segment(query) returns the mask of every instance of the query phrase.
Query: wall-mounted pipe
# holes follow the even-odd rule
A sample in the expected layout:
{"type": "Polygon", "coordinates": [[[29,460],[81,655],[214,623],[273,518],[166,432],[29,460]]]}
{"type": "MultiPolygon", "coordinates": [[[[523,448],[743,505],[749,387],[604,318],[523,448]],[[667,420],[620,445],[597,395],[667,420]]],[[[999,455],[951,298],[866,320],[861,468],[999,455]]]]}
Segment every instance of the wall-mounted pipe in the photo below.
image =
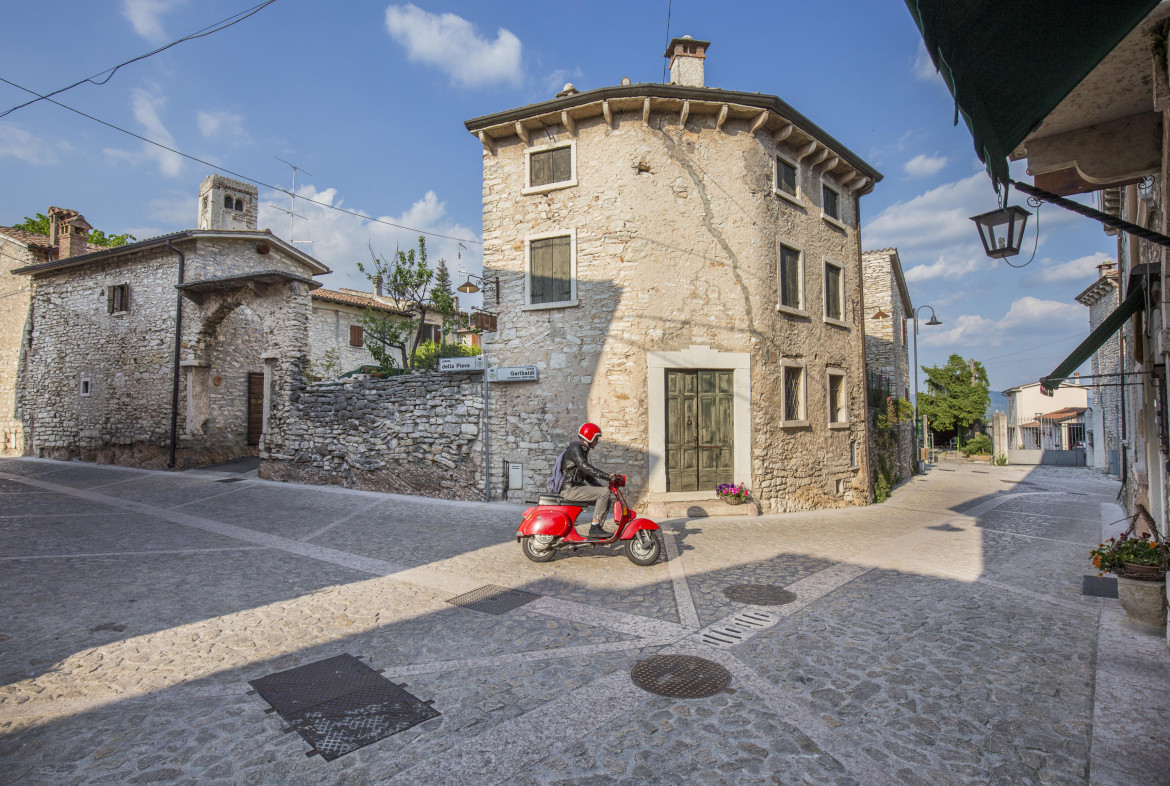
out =
{"type": "Polygon", "coordinates": [[[174,349],[173,362],[173,380],[171,412],[169,458],[168,469],[176,469],[176,459],[178,432],[178,415],[180,380],[182,316],[183,294],[181,288],[184,283],[185,267],[185,255],[172,244],[172,240],[169,237],[166,241],[167,248],[178,256],[178,281],[176,287],[176,304],[174,349]]]}

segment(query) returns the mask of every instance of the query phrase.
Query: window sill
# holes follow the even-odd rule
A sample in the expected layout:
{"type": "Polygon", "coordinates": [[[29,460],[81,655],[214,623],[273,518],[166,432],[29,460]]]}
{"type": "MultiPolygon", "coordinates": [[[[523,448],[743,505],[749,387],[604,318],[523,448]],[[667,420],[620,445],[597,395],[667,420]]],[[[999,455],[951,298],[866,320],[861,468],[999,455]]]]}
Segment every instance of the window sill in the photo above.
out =
{"type": "Polygon", "coordinates": [[[109,312],[109,315],[113,317],[121,317],[125,316],[130,312],[126,311],[116,311],[112,312],[109,312]]]}
{"type": "Polygon", "coordinates": [[[574,307],[579,306],[579,302],[576,298],[571,300],[552,303],[528,304],[521,306],[520,311],[526,311],[556,309],[574,307]]]}
{"type": "Polygon", "coordinates": [[[773,194],[790,203],[794,206],[803,209],[805,207],[801,199],[800,193],[793,195],[783,191],[774,189],[773,194]]]}
{"type": "Polygon", "coordinates": [[[781,421],[780,426],[783,428],[807,428],[810,424],[808,420],[787,420],[785,421],[781,421]]]}
{"type": "Polygon", "coordinates": [[[840,422],[830,422],[827,426],[831,429],[848,429],[851,424],[847,421],[842,421],[840,422]]]}
{"type": "Polygon", "coordinates": [[[521,191],[521,195],[536,195],[577,186],[577,181],[574,177],[572,180],[532,187],[524,187],[521,191]]]}
{"type": "Polygon", "coordinates": [[[821,218],[827,223],[843,231],[847,231],[848,229],[847,225],[840,220],[822,212],[821,218]]]}
{"type": "Polygon", "coordinates": [[[850,326],[847,322],[837,319],[825,316],[824,319],[825,324],[846,329],[850,329],[850,326]]]}
{"type": "Polygon", "coordinates": [[[776,304],[776,311],[794,316],[805,318],[807,319],[809,316],[808,312],[802,309],[787,306],[780,304],[776,304]]]}

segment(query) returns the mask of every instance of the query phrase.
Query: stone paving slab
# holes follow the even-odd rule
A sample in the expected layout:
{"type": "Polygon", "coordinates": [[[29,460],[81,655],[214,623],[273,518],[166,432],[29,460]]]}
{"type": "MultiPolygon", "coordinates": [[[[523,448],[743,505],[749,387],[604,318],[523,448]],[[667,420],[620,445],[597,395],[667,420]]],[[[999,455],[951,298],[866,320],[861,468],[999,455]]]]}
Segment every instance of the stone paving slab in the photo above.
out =
{"type": "Polygon", "coordinates": [[[1170,743],[1131,730],[1167,721],[1156,712],[1143,719],[1131,686],[1141,680],[1146,701],[1165,702],[1170,654],[1164,642],[1118,629],[1116,601],[1077,595],[1095,520],[1118,489],[1086,470],[955,465],[903,483],[885,505],[754,518],[665,522],[668,561],[639,569],[615,548],[531,564],[513,540],[519,505],[456,503],[255,481],[216,485],[201,473],[146,473],[44,461],[0,460],[0,480],[41,513],[33,518],[0,518],[0,544],[18,544],[28,559],[0,555],[0,633],[0,783],[147,783],[349,784],[380,783],[823,783],[827,784],[1114,783],[1100,773],[1130,772],[1116,762],[1134,751],[1106,740],[1140,741],[1147,759],[1170,762],[1170,743]],[[325,764],[246,691],[248,680],[344,652],[359,655],[443,713],[426,723],[325,764]],[[628,678],[637,659],[668,652],[705,656],[733,672],[732,692],[701,700],[666,699],[642,692],[628,678]],[[724,586],[759,582],[783,584],[798,596],[737,644],[716,648],[701,643],[700,626],[724,624],[747,607],[726,600],[724,586]],[[538,600],[498,617],[453,606],[446,599],[489,583],[541,593],[538,600]],[[118,515],[86,516],[73,505],[118,515]]]}
{"type": "Polygon", "coordinates": [[[21,491],[0,496],[0,519],[7,519],[15,517],[44,516],[48,512],[55,516],[80,514],[85,515],[106,515],[118,513],[118,509],[109,505],[97,504],[65,494],[49,492],[39,489],[31,489],[27,492],[21,491]]]}

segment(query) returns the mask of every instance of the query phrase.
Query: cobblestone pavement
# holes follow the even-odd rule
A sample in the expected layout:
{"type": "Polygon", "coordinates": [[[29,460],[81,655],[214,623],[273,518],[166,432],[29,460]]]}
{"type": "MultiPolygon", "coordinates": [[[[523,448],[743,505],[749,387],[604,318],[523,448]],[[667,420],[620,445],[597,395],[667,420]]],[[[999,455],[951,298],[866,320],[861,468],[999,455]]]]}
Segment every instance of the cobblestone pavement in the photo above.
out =
{"type": "Polygon", "coordinates": [[[1127,629],[1116,601],[1079,595],[1088,549],[1119,516],[1116,483],[1083,469],[998,467],[948,462],[905,484],[883,506],[757,517],[664,522],[667,559],[649,567],[634,567],[618,550],[583,552],[540,565],[525,560],[512,537],[522,506],[450,502],[258,481],[252,473],[164,473],[25,459],[3,459],[0,470],[0,784],[179,783],[282,784],[746,784],[1170,784],[1170,651],[1163,640],[1127,629]],[[258,695],[247,695],[249,680],[344,653],[356,655],[439,710],[440,716],[328,762],[314,755],[258,695]],[[642,691],[629,678],[634,663],[657,654],[696,654],[729,670],[732,688],[706,699],[670,699],[642,691]],[[454,606],[446,600],[489,583],[539,594],[536,600],[499,616],[454,606]],[[784,587],[796,595],[787,606],[745,606],[723,592],[741,583],[784,587]],[[718,632],[745,610],[767,622],[734,640],[718,632]]]}

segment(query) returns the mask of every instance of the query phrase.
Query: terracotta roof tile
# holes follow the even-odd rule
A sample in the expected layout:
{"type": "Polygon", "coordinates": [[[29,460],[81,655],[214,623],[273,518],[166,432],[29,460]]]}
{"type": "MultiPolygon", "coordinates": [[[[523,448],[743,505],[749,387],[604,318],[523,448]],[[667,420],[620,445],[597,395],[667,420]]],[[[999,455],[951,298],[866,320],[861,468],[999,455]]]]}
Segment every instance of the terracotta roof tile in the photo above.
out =
{"type": "Polygon", "coordinates": [[[339,292],[321,288],[310,293],[312,298],[331,302],[349,305],[362,308],[366,307],[392,314],[405,314],[403,312],[380,303],[373,299],[347,293],[339,292]]]}
{"type": "MultiPolygon", "coordinates": [[[[17,228],[0,226],[0,233],[34,248],[53,251],[56,247],[50,242],[50,238],[46,235],[17,228]]],[[[96,252],[105,250],[108,247],[87,243],[87,252],[96,252]]]]}

